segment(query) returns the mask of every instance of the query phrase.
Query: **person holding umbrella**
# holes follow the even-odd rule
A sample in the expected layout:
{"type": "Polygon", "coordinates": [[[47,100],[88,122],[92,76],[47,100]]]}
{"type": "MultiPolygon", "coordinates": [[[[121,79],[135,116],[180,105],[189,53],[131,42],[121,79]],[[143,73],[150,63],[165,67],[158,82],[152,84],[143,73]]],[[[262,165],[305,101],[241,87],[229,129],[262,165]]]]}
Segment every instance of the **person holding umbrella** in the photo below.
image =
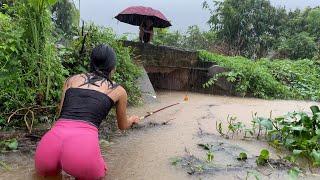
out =
{"type": "Polygon", "coordinates": [[[140,25],[139,29],[140,29],[139,37],[140,41],[141,42],[148,43],[152,40],[153,34],[153,22],[149,19],[145,21],[140,25]]]}
{"type": "Polygon", "coordinates": [[[171,26],[171,24],[169,21],[161,12],[150,7],[138,6],[133,6],[124,10],[115,17],[118,20],[122,22],[137,26],[139,26],[140,31],[139,36],[140,42],[143,42],[148,43],[152,40],[153,34],[153,28],[165,28],[171,26]]]}

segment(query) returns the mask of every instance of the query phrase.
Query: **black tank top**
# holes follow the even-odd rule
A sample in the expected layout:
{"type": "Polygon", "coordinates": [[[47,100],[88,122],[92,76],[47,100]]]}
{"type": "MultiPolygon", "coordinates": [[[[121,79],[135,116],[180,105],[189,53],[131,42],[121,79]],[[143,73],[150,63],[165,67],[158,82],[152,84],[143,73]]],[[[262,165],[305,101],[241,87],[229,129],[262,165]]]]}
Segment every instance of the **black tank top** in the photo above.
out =
{"type": "Polygon", "coordinates": [[[60,118],[70,120],[79,120],[88,122],[98,128],[103,120],[108,114],[110,110],[114,104],[113,100],[107,95],[101,92],[93,90],[88,89],[76,88],[68,88],[65,94],[64,102],[62,108],[60,118]]]}

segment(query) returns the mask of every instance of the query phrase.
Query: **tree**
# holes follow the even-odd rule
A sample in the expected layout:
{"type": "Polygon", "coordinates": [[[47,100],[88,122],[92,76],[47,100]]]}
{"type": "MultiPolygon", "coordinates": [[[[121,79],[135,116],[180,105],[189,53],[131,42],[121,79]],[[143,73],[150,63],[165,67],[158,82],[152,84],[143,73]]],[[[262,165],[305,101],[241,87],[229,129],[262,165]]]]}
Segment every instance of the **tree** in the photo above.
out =
{"type": "Polygon", "coordinates": [[[308,32],[312,35],[315,36],[318,41],[320,40],[320,7],[313,9],[309,12],[307,17],[306,20],[308,24],[307,25],[308,32]]]}
{"type": "Polygon", "coordinates": [[[184,47],[195,50],[205,49],[208,50],[213,49],[214,44],[216,39],[216,34],[214,31],[210,31],[204,32],[206,31],[201,31],[199,27],[195,25],[193,26],[189,26],[187,31],[182,40],[183,47],[184,47]]]}
{"type": "Polygon", "coordinates": [[[71,36],[73,33],[75,28],[78,27],[80,18],[80,14],[73,1],[67,0],[60,0],[56,3],[55,3],[53,7],[52,6],[53,20],[54,22],[58,31],[62,31],[62,33],[68,36],[71,36]]]}
{"type": "Polygon", "coordinates": [[[218,1],[214,0],[215,9],[212,9],[206,1],[203,5],[204,8],[210,10],[211,16],[208,22],[213,31],[217,31],[218,40],[227,44],[231,55],[241,55],[252,58],[259,58],[265,56],[269,48],[271,48],[274,41],[274,37],[277,36],[278,31],[276,30],[277,26],[275,25],[279,24],[277,16],[279,12],[283,15],[283,11],[277,11],[277,9],[272,6],[268,0],[242,0],[244,1],[232,0],[218,1]]]}
{"type": "Polygon", "coordinates": [[[279,50],[283,57],[288,57],[291,59],[302,59],[306,58],[311,59],[315,56],[318,49],[317,44],[314,37],[310,36],[310,34],[306,32],[302,32],[296,34],[292,36],[280,43],[279,50]]]}
{"type": "Polygon", "coordinates": [[[153,43],[156,45],[165,45],[177,47],[181,47],[182,46],[181,43],[182,35],[178,32],[180,31],[168,32],[170,31],[166,28],[159,29],[157,28],[154,33],[155,33],[153,40],[153,43]]]}

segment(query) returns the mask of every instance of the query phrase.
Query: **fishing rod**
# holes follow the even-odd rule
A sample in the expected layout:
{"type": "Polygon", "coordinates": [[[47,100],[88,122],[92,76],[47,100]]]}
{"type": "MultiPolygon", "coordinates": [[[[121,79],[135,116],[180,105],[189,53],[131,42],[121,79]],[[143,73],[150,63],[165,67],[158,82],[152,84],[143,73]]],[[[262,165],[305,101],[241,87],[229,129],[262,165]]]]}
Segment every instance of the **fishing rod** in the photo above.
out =
{"type": "MultiPolygon", "coordinates": [[[[141,120],[142,120],[154,114],[164,110],[171,107],[176,106],[180,104],[182,104],[182,102],[177,102],[179,103],[172,104],[159,109],[152,112],[148,112],[145,116],[141,116],[140,119],[141,120]]],[[[183,102],[185,102],[189,100],[189,97],[186,95],[184,98],[183,102]]]]}

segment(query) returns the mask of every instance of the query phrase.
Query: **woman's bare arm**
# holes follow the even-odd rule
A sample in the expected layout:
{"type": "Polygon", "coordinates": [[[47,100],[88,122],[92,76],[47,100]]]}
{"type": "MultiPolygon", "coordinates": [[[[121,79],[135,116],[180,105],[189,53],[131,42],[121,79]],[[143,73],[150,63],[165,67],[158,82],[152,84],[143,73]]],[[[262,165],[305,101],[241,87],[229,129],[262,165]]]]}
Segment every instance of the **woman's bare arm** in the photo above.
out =
{"type": "Polygon", "coordinates": [[[124,130],[130,128],[132,125],[133,124],[138,122],[139,121],[139,117],[137,116],[131,116],[129,119],[127,116],[127,94],[124,88],[120,87],[118,87],[119,98],[116,104],[116,107],[117,121],[119,129],[124,130]]]}
{"type": "Polygon", "coordinates": [[[59,114],[58,115],[60,116],[63,104],[64,103],[65,93],[69,86],[69,78],[65,81],[62,91],[61,99],[59,107],[59,114]]]}

